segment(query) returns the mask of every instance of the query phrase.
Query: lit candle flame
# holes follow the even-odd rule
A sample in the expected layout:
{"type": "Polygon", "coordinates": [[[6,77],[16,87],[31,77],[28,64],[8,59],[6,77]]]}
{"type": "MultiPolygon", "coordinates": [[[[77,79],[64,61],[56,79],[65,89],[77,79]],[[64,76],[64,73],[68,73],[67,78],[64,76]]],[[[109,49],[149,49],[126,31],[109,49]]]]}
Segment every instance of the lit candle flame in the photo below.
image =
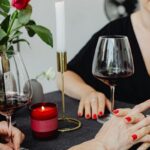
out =
{"type": "Polygon", "coordinates": [[[42,111],[46,110],[45,109],[45,107],[43,106],[41,106],[42,111]]]}

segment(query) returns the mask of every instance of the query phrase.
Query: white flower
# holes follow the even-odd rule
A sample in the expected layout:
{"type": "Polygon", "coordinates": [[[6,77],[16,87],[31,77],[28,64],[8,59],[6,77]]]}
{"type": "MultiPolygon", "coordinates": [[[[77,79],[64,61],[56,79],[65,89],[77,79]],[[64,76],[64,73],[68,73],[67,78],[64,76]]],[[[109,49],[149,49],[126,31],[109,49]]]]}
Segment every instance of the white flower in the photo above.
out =
{"type": "Polygon", "coordinates": [[[56,75],[56,74],[53,68],[51,67],[46,71],[44,73],[47,80],[54,79],[56,75]]]}
{"type": "Polygon", "coordinates": [[[37,79],[43,76],[45,78],[48,80],[51,80],[55,78],[56,74],[53,68],[51,66],[48,70],[43,72],[36,77],[36,79],[37,79]]]}

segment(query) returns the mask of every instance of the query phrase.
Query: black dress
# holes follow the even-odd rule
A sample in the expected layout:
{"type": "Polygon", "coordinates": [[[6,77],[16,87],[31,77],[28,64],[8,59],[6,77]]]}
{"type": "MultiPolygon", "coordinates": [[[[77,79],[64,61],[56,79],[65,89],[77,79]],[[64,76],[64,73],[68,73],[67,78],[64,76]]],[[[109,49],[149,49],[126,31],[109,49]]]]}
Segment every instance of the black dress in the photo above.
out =
{"type": "Polygon", "coordinates": [[[133,56],[135,68],[135,72],[133,76],[119,80],[117,84],[116,89],[115,97],[117,100],[126,102],[136,104],[140,103],[150,98],[150,78],[146,69],[146,68],[136,37],[134,33],[130,17],[129,15],[128,17],[122,18],[109,23],[103,28],[95,34],[93,36],[83,48],[79,52],[68,64],[68,70],[71,70],[75,72],[80,75],[85,82],[95,88],[95,90],[99,91],[104,93],[109,97],[110,90],[109,87],[97,79],[92,75],[92,66],[93,58],[97,41],[99,36],[104,35],[126,35],[129,39],[133,56]]]}

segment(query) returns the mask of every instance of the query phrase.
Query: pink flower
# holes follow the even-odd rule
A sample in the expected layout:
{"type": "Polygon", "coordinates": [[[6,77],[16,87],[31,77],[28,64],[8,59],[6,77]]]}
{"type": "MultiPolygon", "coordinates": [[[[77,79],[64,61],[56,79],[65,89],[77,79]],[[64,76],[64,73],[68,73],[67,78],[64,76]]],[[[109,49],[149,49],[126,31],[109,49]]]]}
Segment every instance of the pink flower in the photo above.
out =
{"type": "Polygon", "coordinates": [[[20,9],[25,9],[28,4],[30,0],[12,0],[12,6],[13,6],[17,9],[22,10],[20,9]]]}

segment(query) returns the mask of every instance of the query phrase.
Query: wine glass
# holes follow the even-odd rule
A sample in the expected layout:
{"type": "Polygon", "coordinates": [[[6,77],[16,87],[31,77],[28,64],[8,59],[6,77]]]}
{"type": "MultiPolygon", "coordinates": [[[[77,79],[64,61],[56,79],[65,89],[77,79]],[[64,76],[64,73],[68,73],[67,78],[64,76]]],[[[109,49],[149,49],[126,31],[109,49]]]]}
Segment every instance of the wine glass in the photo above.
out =
{"type": "MultiPolygon", "coordinates": [[[[5,116],[8,123],[9,136],[10,142],[12,141],[11,128],[11,116],[12,114],[15,110],[24,106],[28,103],[30,102],[32,94],[32,90],[30,82],[26,68],[24,64],[21,56],[20,56],[19,52],[15,52],[12,54],[0,53],[0,114],[4,115],[5,116]]],[[[27,148],[22,148],[20,149],[24,150],[27,148]]]]}
{"type": "Polygon", "coordinates": [[[102,117],[98,118],[98,122],[103,123],[105,122],[111,117],[113,109],[114,109],[114,97],[115,87],[117,83],[117,80],[122,78],[126,78],[134,74],[134,65],[131,50],[129,42],[127,37],[122,35],[116,35],[108,36],[110,35],[106,36],[100,36],[98,40],[94,56],[92,67],[92,74],[98,79],[102,81],[106,84],[110,86],[110,94],[111,108],[110,113],[105,115],[102,117]]]}

